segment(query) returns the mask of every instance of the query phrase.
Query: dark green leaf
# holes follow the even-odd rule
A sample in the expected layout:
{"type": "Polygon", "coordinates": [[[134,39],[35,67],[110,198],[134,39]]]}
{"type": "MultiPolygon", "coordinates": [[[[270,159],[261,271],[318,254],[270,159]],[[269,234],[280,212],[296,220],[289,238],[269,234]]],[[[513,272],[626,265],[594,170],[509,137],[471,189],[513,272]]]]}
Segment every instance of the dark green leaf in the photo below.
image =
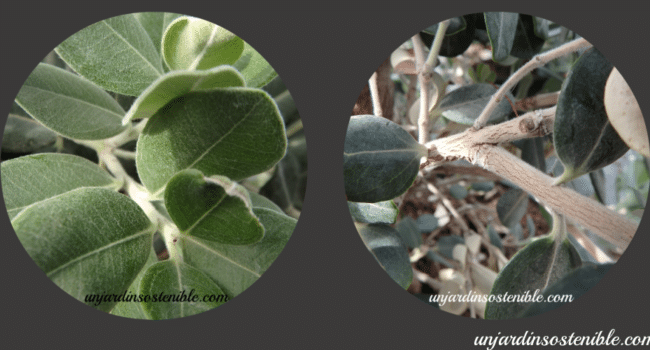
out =
{"type": "Polygon", "coordinates": [[[368,249],[373,255],[382,268],[387,272],[390,277],[404,289],[409,287],[413,278],[413,274],[409,258],[408,250],[399,237],[399,233],[391,227],[386,225],[369,225],[360,229],[359,233],[364,243],[368,249]]]}
{"type": "Polygon", "coordinates": [[[54,49],[60,57],[75,71],[84,77],[107,90],[127,95],[138,96],[146,87],[163,73],[160,52],[157,50],[144,27],[132,13],[107,19],[89,26],[74,34],[54,49]]]}
{"type": "Polygon", "coordinates": [[[391,200],[387,201],[374,203],[368,203],[348,202],[348,207],[354,221],[362,223],[377,224],[393,224],[397,218],[398,210],[394,202],[391,200]]]}
{"type": "Polygon", "coordinates": [[[509,56],[513,46],[517,29],[517,25],[519,18],[519,13],[501,12],[486,12],[484,15],[486,27],[492,48],[493,60],[497,62],[505,60],[509,56]]]}
{"type": "MultiPolygon", "coordinates": [[[[523,296],[527,294],[532,297],[538,289],[542,291],[549,286],[560,280],[581,264],[580,257],[568,240],[556,243],[552,237],[544,237],[536,240],[529,244],[515,255],[499,274],[490,293],[496,297],[503,297],[506,292],[510,295],[523,296]]],[[[532,303],[514,299],[514,301],[488,302],[486,306],[485,319],[502,319],[517,318],[520,313],[532,303]]]]}
{"type": "Polygon", "coordinates": [[[544,138],[540,137],[536,137],[538,138],[523,139],[521,148],[522,152],[522,160],[530,164],[535,167],[541,171],[546,171],[546,163],[544,153],[544,138]]]}
{"type": "Polygon", "coordinates": [[[284,213],[282,209],[276,204],[269,199],[259,194],[249,191],[249,195],[251,202],[253,208],[263,208],[270,209],[279,213],[284,213]]]}
{"type": "Polygon", "coordinates": [[[175,71],[164,74],[151,84],[133,103],[131,107],[122,120],[123,124],[126,124],[133,119],[139,119],[148,118],[155,114],[158,110],[174,99],[178,97],[193,91],[200,91],[226,87],[239,87],[244,86],[244,82],[243,78],[234,68],[227,66],[220,66],[212,69],[201,71],[175,71]]]}
{"type": "Polygon", "coordinates": [[[273,210],[264,208],[253,208],[254,213],[263,225],[266,231],[264,237],[260,242],[245,246],[237,246],[212,242],[189,236],[185,236],[181,241],[185,262],[197,268],[206,274],[230,297],[237,296],[255,282],[269,267],[282,251],[291,236],[296,224],[296,220],[273,210]]]}
{"type": "Polygon", "coordinates": [[[524,216],[527,210],[528,204],[528,194],[520,189],[510,189],[500,197],[497,206],[497,212],[500,220],[503,225],[509,228],[511,228],[518,224],[524,216]]]}
{"type": "Polygon", "coordinates": [[[35,119],[50,129],[69,138],[87,140],[103,139],[116,135],[126,129],[121,125],[121,120],[125,113],[121,107],[108,93],[86,79],[57,67],[40,63],[27,79],[16,97],[16,102],[35,119]]]}
{"type": "MultiPolygon", "coordinates": [[[[599,282],[614,264],[606,264],[602,265],[588,264],[577,269],[572,272],[546,289],[541,293],[545,296],[554,295],[571,295],[574,300],[587,292],[599,282]]],[[[540,303],[534,303],[527,309],[523,313],[521,317],[528,317],[538,315],[555,309],[565,304],[564,302],[544,302],[540,303]]]]}
{"type": "Polygon", "coordinates": [[[46,153],[44,154],[23,156],[2,162],[1,167],[1,173],[2,191],[6,207],[11,220],[19,213],[35,203],[44,201],[82,187],[101,187],[115,189],[120,188],[120,183],[97,165],[81,157],[65,154],[46,153]]]}
{"type": "Polygon", "coordinates": [[[400,235],[401,239],[405,243],[407,247],[412,248],[412,249],[420,246],[423,242],[422,235],[415,220],[410,217],[404,216],[396,225],[396,229],[400,235]]]}
{"type": "Polygon", "coordinates": [[[14,217],[12,225],[20,241],[29,255],[54,283],[77,299],[100,310],[109,311],[116,304],[116,300],[108,301],[86,300],[87,295],[121,294],[129,287],[145,263],[151,249],[152,236],[156,228],[137,204],[126,196],[104,188],[79,188],[46,200],[33,204],[14,217]]]}
{"type": "Polygon", "coordinates": [[[150,266],[143,277],[140,286],[140,293],[146,296],[150,296],[151,300],[141,302],[142,308],[149,319],[157,320],[179,318],[198,314],[215,308],[226,302],[228,298],[220,288],[209,277],[199,270],[183,262],[168,260],[150,266]],[[213,299],[204,300],[206,296],[213,299]]]}
{"type": "Polygon", "coordinates": [[[533,16],[521,14],[518,21],[513,46],[510,54],[515,57],[526,60],[531,58],[540,52],[545,40],[539,37],[535,32],[535,26],[533,16]]]}
{"type": "Polygon", "coordinates": [[[362,202],[378,202],[392,199],[402,194],[412,185],[419,170],[420,159],[428,154],[427,148],[419,143],[406,131],[398,125],[385,118],[369,115],[351,117],[348,127],[344,149],[344,175],[346,195],[349,201],[362,202]]]}
{"type": "Polygon", "coordinates": [[[210,22],[198,18],[182,16],[176,19],[168,26],[163,35],[162,44],[163,59],[171,70],[200,70],[209,69],[221,65],[231,65],[239,59],[244,49],[244,41],[224,28],[210,22]]]}
{"type": "Polygon", "coordinates": [[[417,219],[417,223],[418,229],[421,233],[429,233],[438,228],[438,219],[432,214],[422,214],[424,215],[420,215],[417,219]]]}
{"type": "Polygon", "coordinates": [[[531,216],[530,215],[526,215],[526,223],[528,231],[528,237],[534,237],[535,235],[536,230],[536,226],[531,216]]]}
{"type": "Polygon", "coordinates": [[[206,176],[223,175],[236,181],[269,169],[284,156],[287,143],[283,124],[274,101],[264,92],[258,89],[240,88],[223,88],[204,92],[195,92],[177,98],[158,111],[147,124],[138,140],[136,159],[138,173],[143,184],[152,192],[160,193],[169,179],[179,171],[186,169],[196,169],[202,171],[206,176]]]}
{"type": "Polygon", "coordinates": [[[558,100],[554,128],[554,141],[556,151],[566,170],[555,183],[563,183],[571,180],[579,176],[601,168],[612,163],[629,150],[610,123],[606,113],[603,100],[605,83],[613,67],[597,49],[591,48],[585,52],[575,64],[565,82],[558,100]]]}
{"type": "MultiPolygon", "coordinates": [[[[475,21],[476,19],[474,14],[470,14],[462,17],[457,17],[451,18],[440,48],[439,55],[446,57],[454,57],[463,53],[470,45],[474,39],[475,25],[475,21]]],[[[431,48],[439,23],[426,29],[420,33],[420,36],[427,48],[431,48]]]]}
{"type": "Polygon", "coordinates": [[[165,189],[165,207],[182,234],[194,236],[199,238],[224,244],[247,245],[255,243],[261,240],[264,234],[264,228],[252,211],[251,203],[247,189],[223,176],[204,177],[199,170],[189,169],[180,172],[170,179],[165,189]]]}
{"type": "Polygon", "coordinates": [[[492,225],[489,225],[487,228],[489,239],[490,237],[490,243],[497,248],[501,250],[503,250],[503,245],[502,240],[501,238],[492,225]]]}
{"type": "Polygon", "coordinates": [[[57,138],[57,134],[46,128],[35,120],[12,114],[9,114],[5,127],[2,142],[2,151],[13,153],[34,153],[42,150],[48,147],[53,146],[57,138]]]}
{"type": "Polygon", "coordinates": [[[596,195],[597,200],[604,204],[605,204],[606,194],[605,174],[603,169],[600,169],[589,173],[589,176],[596,195]]]}
{"type": "MultiPolygon", "coordinates": [[[[455,90],[444,96],[434,113],[440,113],[446,118],[457,123],[465,125],[472,125],[474,121],[486,106],[493,94],[497,92],[497,88],[486,83],[466,85],[455,90]]],[[[511,113],[512,107],[507,99],[503,98],[492,113],[489,120],[493,122],[501,120],[511,113]]],[[[506,95],[514,102],[514,97],[509,91],[506,95]]]]}
{"type": "Polygon", "coordinates": [[[270,199],[281,207],[288,213],[292,207],[301,208],[305,193],[307,178],[306,149],[306,145],[303,138],[301,141],[293,142],[297,140],[292,139],[285,155],[281,161],[277,163],[273,175],[269,181],[260,189],[260,193],[270,199]]]}

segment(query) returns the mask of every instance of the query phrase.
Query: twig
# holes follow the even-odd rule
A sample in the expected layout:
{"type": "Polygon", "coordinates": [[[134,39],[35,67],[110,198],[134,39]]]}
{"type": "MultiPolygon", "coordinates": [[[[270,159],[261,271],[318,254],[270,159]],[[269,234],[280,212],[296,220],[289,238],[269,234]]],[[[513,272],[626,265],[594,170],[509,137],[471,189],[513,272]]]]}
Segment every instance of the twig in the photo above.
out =
{"type": "Polygon", "coordinates": [[[439,53],[445,34],[450,22],[449,20],[445,20],[440,22],[431,48],[425,64],[426,71],[430,71],[434,67],[436,66],[439,53]]]}
{"type": "Polygon", "coordinates": [[[592,45],[583,38],[579,38],[544,53],[539,54],[534,57],[508,78],[504,84],[500,88],[491,98],[489,102],[475,121],[473,128],[479,130],[485,126],[490,116],[503,96],[509,91],[527,74],[533,70],[547,63],[552,60],[583,48],[591,46],[592,45]]]}
{"type": "Polygon", "coordinates": [[[524,98],[516,102],[516,109],[521,111],[525,111],[533,109],[545,108],[553,106],[557,104],[560,93],[558,90],[558,92],[546,93],[524,98]]]}
{"type": "Polygon", "coordinates": [[[380,117],[383,117],[383,113],[380,100],[378,84],[377,72],[375,71],[371,76],[369,80],[369,86],[373,108],[373,114],[380,117]]]}
{"type": "Polygon", "coordinates": [[[443,204],[456,220],[461,227],[464,234],[469,233],[470,229],[463,218],[454,207],[450,200],[443,195],[432,183],[428,182],[426,183],[427,189],[433,193],[440,199],[443,204]]]}
{"type": "Polygon", "coordinates": [[[429,93],[429,79],[427,79],[427,75],[424,69],[424,63],[425,59],[424,54],[424,45],[418,33],[412,39],[414,47],[415,62],[418,72],[418,79],[420,86],[420,107],[418,121],[418,141],[422,144],[427,143],[429,136],[429,117],[428,113],[429,93]]]}

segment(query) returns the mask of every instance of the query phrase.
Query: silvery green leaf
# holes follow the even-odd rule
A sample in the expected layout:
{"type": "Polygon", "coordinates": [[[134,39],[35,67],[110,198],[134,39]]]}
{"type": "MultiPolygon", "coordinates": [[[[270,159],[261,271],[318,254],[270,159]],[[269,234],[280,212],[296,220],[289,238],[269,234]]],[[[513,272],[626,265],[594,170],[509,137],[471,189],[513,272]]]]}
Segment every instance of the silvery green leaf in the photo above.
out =
{"type": "Polygon", "coordinates": [[[201,71],[172,71],[161,76],[149,86],[140,94],[122,120],[122,124],[126,124],[133,119],[139,119],[148,118],[152,116],[161,108],[174,99],[190,92],[195,91],[209,90],[215,88],[244,86],[244,82],[243,78],[234,68],[227,66],[220,66],[212,69],[201,71]]]}
{"type": "Polygon", "coordinates": [[[138,13],[134,13],[135,18],[139,21],[148,34],[158,53],[161,53],[161,43],[163,34],[168,25],[175,19],[181,16],[181,14],[160,12],[142,12],[138,13]]]}
{"type": "Polygon", "coordinates": [[[264,86],[276,77],[277,77],[277,74],[271,66],[254,48],[247,43],[244,43],[244,49],[240,57],[233,65],[245,78],[247,87],[260,88],[264,86]]]}
{"type": "Polygon", "coordinates": [[[252,285],[269,267],[282,251],[291,236],[296,224],[296,220],[274,210],[259,207],[253,209],[254,214],[258,217],[265,229],[265,236],[259,243],[243,246],[237,246],[213,242],[190,236],[184,236],[179,242],[183,250],[184,261],[205,273],[230,297],[235,297],[252,285]]]}
{"type": "Polygon", "coordinates": [[[112,189],[120,188],[120,183],[97,165],[83,158],[74,155],[49,153],[34,155],[29,155],[1,162],[1,173],[2,191],[6,207],[11,220],[19,213],[35,203],[44,201],[82,187],[102,187],[112,189]]]}
{"type": "Polygon", "coordinates": [[[121,107],[108,93],[89,81],[79,76],[57,67],[40,62],[27,79],[16,97],[16,102],[30,115],[48,128],[64,136],[75,139],[88,140],[104,139],[118,134],[126,128],[120,123],[125,112],[121,107]]]}
{"type": "Polygon", "coordinates": [[[140,283],[140,293],[152,297],[151,301],[143,301],[141,305],[144,312],[150,319],[159,320],[178,318],[194,315],[216,308],[228,300],[228,296],[209,277],[199,270],[185,263],[175,260],[169,260],[155,263],[147,269],[140,283]],[[163,300],[152,300],[157,297],[163,300]],[[207,302],[203,297],[208,297],[207,302]]]}
{"type": "Polygon", "coordinates": [[[103,188],[79,188],[31,205],[13,218],[12,225],[21,243],[29,255],[54,283],[73,297],[100,310],[110,311],[117,301],[99,301],[91,296],[111,294],[121,294],[129,287],[144,265],[151,249],[152,236],[156,228],[137,204],[125,195],[103,188]]]}
{"type": "Polygon", "coordinates": [[[398,211],[395,204],[392,200],[388,201],[373,203],[368,203],[348,202],[348,207],[354,221],[364,223],[377,223],[390,224],[394,223],[397,217],[398,211]]]}
{"type": "MultiPolygon", "coordinates": [[[[474,121],[486,106],[493,94],[497,92],[497,88],[487,83],[481,83],[462,86],[445,95],[438,106],[433,113],[440,114],[444,117],[454,122],[465,125],[472,125],[474,121]]],[[[492,122],[501,120],[512,112],[512,108],[509,101],[504,97],[493,111],[489,119],[492,122]]],[[[514,97],[509,91],[506,95],[511,101],[514,101],[514,97]]]]}
{"type": "Polygon", "coordinates": [[[261,240],[264,234],[264,228],[252,211],[251,203],[247,189],[223,176],[205,177],[199,170],[189,169],[180,172],[170,179],[165,189],[165,206],[170,216],[182,234],[194,236],[199,238],[224,244],[243,245],[253,244],[261,240]]]}
{"type": "Polygon", "coordinates": [[[497,206],[497,211],[499,219],[504,226],[511,228],[520,222],[526,213],[528,206],[528,195],[525,191],[518,189],[510,189],[500,197],[497,206]]]}
{"type": "Polygon", "coordinates": [[[420,246],[423,242],[422,235],[416,221],[409,216],[405,216],[397,223],[395,227],[400,236],[400,237],[406,246],[413,249],[420,246]]]}
{"type": "Polygon", "coordinates": [[[422,214],[424,215],[420,215],[417,219],[417,225],[420,232],[421,233],[429,233],[438,228],[438,219],[432,214],[422,214]]]}
{"type": "Polygon", "coordinates": [[[162,53],[164,61],[171,70],[200,70],[209,69],[221,65],[231,65],[238,60],[244,49],[244,41],[224,28],[210,22],[197,18],[184,16],[176,19],[168,26],[163,35],[162,44],[162,53]]]}
{"type": "Polygon", "coordinates": [[[110,312],[110,314],[128,318],[139,319],[148,319],[148,316],[145,314],[139,301],[140,291],[140,283],[145,273],[150,266],[159,262],[155,252],[152,248],[150,251],[149,257],[144,266],[126,291],[125,297],[130,299],[118,302],[110,312]]]}
{"type": "Polygon", "coordinates": [[[13,153],[34,153],[45,149],[55,144],[57,137],[56,133],[46,128],[35,120],[17,115],[9,114],[4,130],[2,141],[2,151],[13,153]]]}
{"type": "Polygon", "coordinates": [[[174,99],[149,120],[138,140],[136,162],[141,182],[153,193],[160,194],[171,177],[179,171],[187,169],[197,169],[207,176],[218,175],[226,176],[235,181],[263,172],[271,168],[284,156],[287,144],[284,126],[274,101],[263,90],[244,88],[221,88],[203,92],[194,92],[174,99]]]}
{"type": "Polygon", "coordinates": [[[492,48],[492,56],[494,61],[502,61],[509,57],[511,51],[514,43],[519,17],[519,13],[503,12],[486,12],[484,15],[486,27],[492,48]]]}
{"type": "Polygon", "coordinates": [[[72,35],[54,49],[59,55],[73,70],[89,80],[107,90],[126,95],[137,96],[149,85],[163,73],[161,57],[148,33],[133,13],[110,18],[91,25],[72,35]]]}

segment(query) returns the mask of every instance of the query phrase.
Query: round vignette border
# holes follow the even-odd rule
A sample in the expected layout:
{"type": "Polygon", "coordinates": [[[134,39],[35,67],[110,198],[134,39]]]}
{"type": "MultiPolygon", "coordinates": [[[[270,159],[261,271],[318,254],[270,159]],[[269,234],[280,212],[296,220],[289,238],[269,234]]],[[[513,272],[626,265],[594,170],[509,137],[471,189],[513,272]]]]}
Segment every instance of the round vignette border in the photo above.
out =
{"type": "MultiPolygon", "coordinates": [[[[364,338],[364,344],[387,347],[403,344],[407,339],[413,343],[458,346],[458,342],[471,344],[475,335],[494,335],[498,332],[519,335],[529,328],[539,334],[563,334],[565,328],[551,323],[558,318],[581,321],[570,330],[585,336],[603,328],[623,326],[619,335],[640,334],[641,327],[623,321],[628,317],[615,311],[620,307],[638,311],[635,304],[642,293],[627,292],[639,297],[630,301],[615,299],[611,304],[601,305],[602,298],[612,297],[606,287],[581,296],[583,302],[570,306],[580,316],[570,315],[565,307],[525,322],[470,322],[421,307],[421,302],[408,296],[382,271],[370,271],[375,262],[362,255],[364,247],[359,240],[342,197],[342,185],[329,171],[341,167],[342,142],[350,108],[369,75],[381,62],[367,63],[379,57],[386,57],[402,38],[412,34],[428,23],[462,14],[471,6],[472,12],[492,11],[508,11],[533,14],[565,24],[572,20],[570,14],[559,12],[563,2],[546,1],[541,7],[528,4],[515,6],[492,2],[489,9],[480,1],[466,2],[446,6],[431,16],[425,11],[398,11],[390,6],[360,7],[346,14],[342,5],[331,10],[331,16],[307,9],[283,7],[284,14],[304,18],[293,23],[297,27],[339,17],[342,23],[355,18],[354,29],[371,31],[382,25],[377,20],[408,14],[412,19],[378,43],[358,43],[358,38],[349,35],[349,24],[327,33],[343,41],[339,47],[324,39],[326,49],[336,52],[327,58],[341,57],[335,53],[345,48],[363,57],[366,62],[346,65],[338,59],[334,63],[323,60],[322,68],[336,69],[338,76],[352,82],[346,87],[327,73],[313,74],[319,81],[320,89],[313,89],[313,79],[305,79],[304,73],[313,68],[313,62],[282,61],[284,54],[275,48],[271,38],[255,40],[255,29],[245,30],[234,22],[244,17],[221,18],[216,12],[202,17],[224,26],[251,43],[276,69],[293,95],[304,122],[311,168],[304,210],[293,237],[267,273],[228,307],[177,321],[155,323],[162,336],[155,340],[147,339],[150,344],[171,345],[170,339],[177,338],[178,328],[212,334],[215,326],[231,321],[230,332],[221,336],[223,344],[238,345],[273,340],[287,342],[286,323],[293,326],[292,333],[303,334],[290,342],[305,344],[332,344],[364,338]],[[341,257],[344,262],[332,262],[334,273],[326,274],[324,281],[339,288],[309,289],[309,293],[297,293],[304,283],[322,283],[321,279],[313,278],[283,286],[278,285],[290,281],[296,271],[306,271],[294,265],[312,266],[307,261],[328,256],[318,251],[331,251],[347,244],[341,257]],[[242,315],[260,315],[258,333],[251,335],[244,331],[246,323],[242,315]],[[375,292],[366,290],[355,293],[348,288],[340,288],[348,281],[359,287],[365,285],[355,279],[365,275],[375,292]],[[595,304],[611,317],[605,322],[595,317],[582,320],[581,315],[590,315],[595,304]],[[322,92],[329,89],[337,100],[336,104],[325,102],[322,92]],[[300,322],[300,317],[315,310],[316,321],[300,322]],[[369,271],[337,276],[337,272],[351,270],[350,266],[369,271]],[[285,322],[269,322],[278,311],[284,311],[285,322]],[[332,299],[329,293],[339,290],[348,297],[332,299]],[[319,243],[321,247],[310,255],[304,250],[319,243]],[[330,225],[323,225],[322,218],[339,219],[330,225]],[[265,299],[276,300],[275,305],[258,301],[263,294],[265,299]],[[382,319],[391,314],[390,332],[382,319]],[[281,310],[286,305],[293,305],[295,309],[281,310]],[[319,215],[319,211],[329,210],[331,214],[319,215]],[[337,311],[348,311],[343,318],[337,311]],[[338,139],[340,145],[329,146],[338,139]],[[339,190],[332,191],[334,184],[339,190]]],[[[27,300],[31,297],[47,299],[33,305],[10,302],[8,312],[17,324],[33,324],[43,335],[44,341],[75,335],[79,344],[100,338],[115,342],[113,332],[133,329],[139,333],[149,325],[136,321],[125,322],[119,317],[106,317],[62,293],[58,296],[51,292],[59,288],[42,277],[42,272],[33,265],[5,273],[12,281],[22,282],[19,286],[5,288],[5,300],[27,300]]],[[[621,29],[606,30],[592,19],[614,14],[618,20],[629,21],[630,14],[622,6],[617,10],[594,9],[583,9],[574,28],[588,38],[619,68],[637,94],[647,91],[632,70],[643,66],[625,55],[611,52],[622,46],[602,36],[623,33],[621,29]]],[[[59,41],[39,38],[30,53],[20,53],[21,60],[6,56],[4,64],[18,65],[20,70],[8,75],[2,96],[7,109],[29,72],[47,51],[39,51],[40,47],[53,48],[59,41]]],[[[641,249],[648,244],[649,238],[636,236],[627,253],[621,257],[617,268],[600,283],[612,288],[635,277],[631,266],[642,263],[641,249]]],[[[71,34],[81,27],[113,15],[149,10],[124,6],[118,10],[98,8],[82,20],[64,17],[69,24],[53,31],[71,34]]],[[[31,260],[22,249],[8,249],[3,256],[4,265],[11,269],[31,260]]],[[[188,6],[188,10],[164,8],[154,10],[202,15],[209,5],[188,6]]],[[[269,22],[268,33],[287,33],[291,31],[269,22]]],[[[250,5],[242,3],[225,8],[243,11],[250,5]]],[[[6,217],[1,219],[4,231],[13,232],[6,217]]],[[[15,236],[6,240],[9,248],[17,248],[11,244],[20,244],[15,236]]],[[[643,219],[639,231],[648,231],[647,217],[643,219]]],[[[25,16],[7,16],[9,21],[25,20],[25,16]]],[[[307,48],[303,58],[321,51],[307,48]]],[[[303,31],[297,37],[303,41],[310,33],[303,31]]],[[[647,102],[639,101],[643,110],[650,110],[647,102]]],[[[52,15],[49,9],[41,14],[44,18],[52,15]]],[[[245,18],[254,23],[255,14],[245,18]]],[[[258,14],[263,22],[266,14],[258,14]]],[[[423,10],[425,5],[415,2],[423,10]]]]}

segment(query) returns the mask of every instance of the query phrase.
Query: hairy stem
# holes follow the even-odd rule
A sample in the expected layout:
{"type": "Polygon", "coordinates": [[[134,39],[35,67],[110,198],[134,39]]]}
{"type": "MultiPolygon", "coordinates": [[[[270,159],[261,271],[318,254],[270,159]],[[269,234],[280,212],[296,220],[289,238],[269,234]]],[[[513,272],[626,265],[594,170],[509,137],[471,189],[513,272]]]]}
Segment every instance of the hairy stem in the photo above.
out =
{"type": "Polygon", "coordinates": [[[373,107],[373,114],[380,117],[384,116],[381,105],[378,84],[377,72],[375,71],[369,80],[369,88],[371,96],[371,99],[373,107]]]}

